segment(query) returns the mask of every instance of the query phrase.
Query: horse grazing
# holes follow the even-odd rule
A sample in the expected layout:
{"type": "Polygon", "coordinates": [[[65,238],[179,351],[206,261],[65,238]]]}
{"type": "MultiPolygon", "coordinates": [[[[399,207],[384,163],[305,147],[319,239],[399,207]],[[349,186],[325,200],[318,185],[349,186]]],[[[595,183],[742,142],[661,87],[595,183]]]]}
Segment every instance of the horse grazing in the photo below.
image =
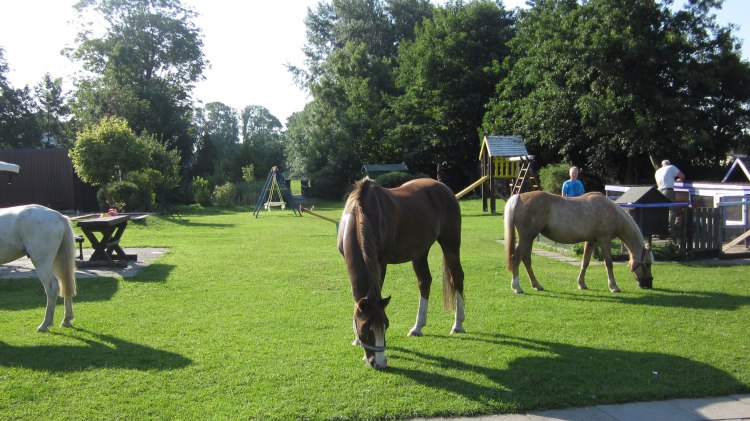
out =
{"type": "Polygon", "coordinates": [[[353,344],[361,346],[365,352],[364,358],[374,368],[385,368],[387,364],[385,333],[390,324],[384,310],[391,299],[380,296],[387,265],[411,261],[417,277],[420,296],[416,322],[407,336],[421,336],[423,327],[427,324],[428,303],[432,279],[428,263],[428,253],[436,240],[443,250],[443,301],[445,308],[456,308],[455,320],[451,333],[463,332],[464,309],[463,290],[464,273],[460,262],[461,218],[460,207],[452,191],[446,185],[431,179],[419,179],[408,182],[397,188],[387,189],[366,178],[357,182],[345,205],[338,232],[338,247],[345,260],[355,301],[353,323],[356,338],[353,344]]]}
{"type": "Polygon", "coordinates": [[[524,293],[519,284],[519,264],[523,261],[530,279],[532,287],[537,290],[543,290],[542,286],[538,283],[531,266],[531,253],[533,240],[539,233],[554,241],[567,244],[585,242],[584,253],[578,278],[578,289],[587,289],[584,279],[596,243],[601,247],[608,276],[609,288],[612,292],[620,292],[613,275],[610,243],[613,237],[618,237],[624,242],[629,254],[629,267],[640,288],[652,288],[651,266],[653,261],[653,256],[648,245],[644,243],[640,229],[630,215],[611,200],[599,193],[589,193],[582,196],[567,198],[540,191],[535,191],[512,196],[506,204],[504,212],[505,224],[505,242],[507,265],[507,270],[512,272],[512,289],[517,293],[524,293]],[[515,227],[518,231],[518,246],[515,245],[515,227]]]}
{"type": "Polygon", "coordinates": [[[0,209],[0,264],[10,262],[26,255],[30,257],[45,291],[47,299],[45,318],[37,328],[38,332],[46,332],[53,323],[56,302],[58,295],[64,297],[65,312],[61,326],[71,327],[73,318],[72,299],[76,292],[75,265],[75,244],[73,231],[69,220],[58,212],[39,205],[27,205],[0,209]]]}

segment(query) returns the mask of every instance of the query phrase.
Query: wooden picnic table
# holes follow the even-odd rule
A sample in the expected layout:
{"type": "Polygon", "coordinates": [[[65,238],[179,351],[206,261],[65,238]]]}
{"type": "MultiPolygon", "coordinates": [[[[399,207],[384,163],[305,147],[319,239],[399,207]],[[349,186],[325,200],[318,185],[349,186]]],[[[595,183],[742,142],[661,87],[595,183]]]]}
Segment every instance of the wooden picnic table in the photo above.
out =
{"type": "Polygon", "coordinates": [[[137,255],[128,255],[119,244],[128,222],[130,216],[124,215],[119,216],[105,216],[78,221],[77,225],[82,231],[91,244],[94,250],[88,261],[79,261],[78,266],[114,266],[127,267],[127,260],[137,260],[137,255]]]}

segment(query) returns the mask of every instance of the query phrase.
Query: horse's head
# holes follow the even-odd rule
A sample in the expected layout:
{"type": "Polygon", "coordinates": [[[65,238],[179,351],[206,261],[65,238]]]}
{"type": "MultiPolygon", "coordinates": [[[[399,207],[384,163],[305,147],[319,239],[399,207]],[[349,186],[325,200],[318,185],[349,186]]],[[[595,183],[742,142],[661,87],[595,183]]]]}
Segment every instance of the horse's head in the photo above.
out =
{"type": "Polygon", "coordinates": [[[371,367],[378,369],[385,369],[387,362],[385,355],[386,344],[385,339],[385,332],[389,326],[389,322],[385,312],[385,308],[390,301],[390,297],[383,298],[379,298],[364,297],[357,301],[354,308],[353,325],[358,344],[364,349],[365,353],[364,359],[369,363],[371,367]]]}
{"type": "Polygon", "coordinates": [[[636,254],[631,254],[629,265],[631,271],[640,288],[652,288],[653,277],[651,273],[651,268],[653,260],[653,256],[650,247],[647,243],[643,248],[640,254],[640,257],[636,259],[636,254]]]}

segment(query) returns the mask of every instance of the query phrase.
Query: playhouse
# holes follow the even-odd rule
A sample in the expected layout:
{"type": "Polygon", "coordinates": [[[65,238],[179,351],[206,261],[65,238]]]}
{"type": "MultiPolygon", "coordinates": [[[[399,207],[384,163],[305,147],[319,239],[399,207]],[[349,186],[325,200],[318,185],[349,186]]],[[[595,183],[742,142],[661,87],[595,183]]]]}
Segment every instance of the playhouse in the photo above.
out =
{"type": "Polygon", "coordinates": [[[531,165],[534,156],[529,155],[522,137],[517,135],[504,135],[502,136],[485,136],[482,142],[479,157],[481,168],[481,178],[474,184],[481,183],[481,191],[484,212],[488,210],[487,202],[489,198],[491,213],[496,213],[496,198],[500,192],[503,196],[508,196],[528,190],[539,189],[536,178],[531,165]]]}
{"type": "MultiPolygon", "coordinates": [[[[679,210],[678,215],[685,213],[684,220],[690,223],[681,225],[687,234],[683,236],[694,243],[684,245],[689,250],[713,250],[724,253],[730,252],[737,253],[738,245],[747,242],[750,237],[750,174],[742,156],[733,156],[731,167],[721,182],[711,181],[675,181],[675,202],[686,204],[679,210]]],[[[640,186],[605,185],[606,195],[619,202],[623,201],[621,197],[640,186]]],[[[748,249],[743,244],[742,248],[748,249]]]]}

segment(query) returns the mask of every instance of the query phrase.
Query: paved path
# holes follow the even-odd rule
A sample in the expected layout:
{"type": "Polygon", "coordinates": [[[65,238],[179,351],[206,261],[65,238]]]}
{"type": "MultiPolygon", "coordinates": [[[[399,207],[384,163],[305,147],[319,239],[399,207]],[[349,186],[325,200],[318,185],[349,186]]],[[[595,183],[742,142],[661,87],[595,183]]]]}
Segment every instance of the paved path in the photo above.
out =
{"type": "MultiPolygon", "coordinates": [[[[76,273],[76,278],[105,277],[113,277],[117,276],[128,277],[134,276],[140,269],[150,264],[168,252],[168,248],[125,248],[127,254],[135,254],[138,256],[137,261],[129,261],[127,268],[107,267],[95,267],[77,268],[76,273]]],[[[0,265],[0,279],[25,278],[36,278],[37,276],[33,265],[27,256],[6,264],[0,265]]],[[[83,248],[84,259],[88,259],[94,250],[83,248]]]]}
{"type": "Polygon", "coordinates": [[[433,418],[428,421],[549,421],[554,420],[577,421],[644,421],[655,420],[678,421],[717,420],[750,420],[750,394],[723,397],[699,399],[680,399],[664,401],[610,405],[602,405],[590,407],[542,411],[533,411],[526,414],[514,414],[459,418],[433,418]]]}

